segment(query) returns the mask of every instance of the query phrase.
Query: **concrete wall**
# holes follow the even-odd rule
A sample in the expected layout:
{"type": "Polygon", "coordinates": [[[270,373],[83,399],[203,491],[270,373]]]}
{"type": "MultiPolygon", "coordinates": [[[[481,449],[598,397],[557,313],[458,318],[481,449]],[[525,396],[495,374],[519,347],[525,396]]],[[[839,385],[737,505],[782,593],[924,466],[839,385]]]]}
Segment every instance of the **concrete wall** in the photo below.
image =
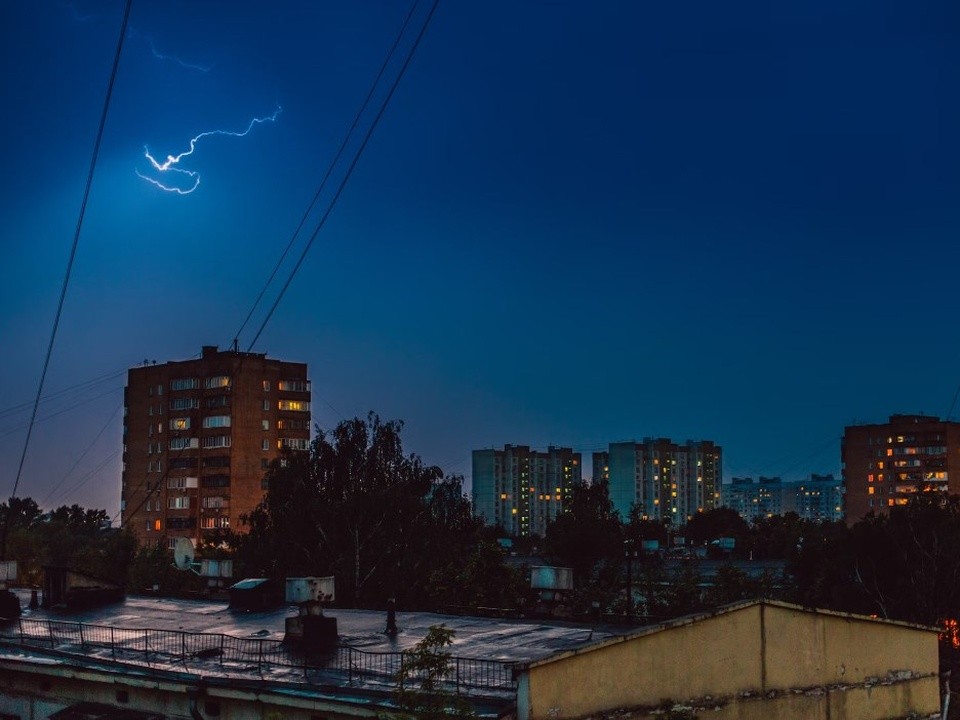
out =
{"type": "Polygon", "coordinates": [[[603,711],[628,708],[652,710],[665,704],[684,704],[709,710],[715,720],[779,717],[829,718],[833,720],[864,720],[904,716],[911,712],[934,713],[939,707],[937,637],[934,631],[828,613],[817,613],[784,604],[756,604],[732,609],[714,616],[674,623],[631,637],[531,664],[521,685],[520,720],[576,718],[603,711]]]}

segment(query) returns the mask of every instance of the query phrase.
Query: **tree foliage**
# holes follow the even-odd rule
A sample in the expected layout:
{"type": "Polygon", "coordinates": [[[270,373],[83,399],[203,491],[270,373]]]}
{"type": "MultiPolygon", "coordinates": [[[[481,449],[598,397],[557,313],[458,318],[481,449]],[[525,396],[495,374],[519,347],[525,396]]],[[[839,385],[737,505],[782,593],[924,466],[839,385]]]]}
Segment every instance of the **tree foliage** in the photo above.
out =
{"type": "Polygon", "coordinates": [[[100,578],[121,584],[125,583],[127,570],[135,550],[135,541],[128,533],[110,529],[107,511],[100,509],[86,509],[78,505],[61,506],[45,514],[32,498],[10,498],[8,502],[0,504],[0,526],[6,534],[6,559],[17,560],[20,583],[40,585],[43,566],[63,566],[77,569],[100,578]]]}
{"type": "Polygon", "coordinates": [[[443,478],[440,468],[425,465],[415,454],[404,455],[401,438],[402,422],[385,422],[372,412],[367,418],[344,421],[329,433],[320,429],[308,452],[293,452],[271,465],[266,477],[268,489],[264,499],[248,518],[249,535],[237,537],[238,560],[247,571],[270,576],[335,575],[338,603],[355,606],[378,606],[393,596],[401,607],[429,602],[430,577],[451,563],[461,564],[476,545],[483,524],[473,517],[459,477],[443,478]]]}
{"type": "Polygon", "coordinates": [[[454,631],[443,625],[434,625],[429,628],[426,636],[412,649],[403,653],[400,669],[397,674],[397,689],[395,696],[399,707],[406,713],[421,720],[443,720],[447,718],[464,718],[474,716],[467,704],[455,694],[443,687],[452,670],[450,666],[451,654],[448,649],[453,643],[454,631]]]}

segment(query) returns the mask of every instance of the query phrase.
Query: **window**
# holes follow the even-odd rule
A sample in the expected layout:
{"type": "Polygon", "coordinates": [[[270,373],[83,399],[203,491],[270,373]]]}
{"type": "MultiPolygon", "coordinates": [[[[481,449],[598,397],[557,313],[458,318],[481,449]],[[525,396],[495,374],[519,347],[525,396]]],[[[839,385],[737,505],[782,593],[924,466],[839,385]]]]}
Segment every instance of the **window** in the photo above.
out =
{"type": "Polygon", "coordinates": [[[278,384],[278,390],[289,392],[310,392],[310,382],[305,380],[281,380],[278,384]]]}
{"type": "Polygon", "coordinates": [[[231,447],[231,436],[227,435],[223,435],[221,436],[212,436],[203,438],[203,448],[212,448],[231,447]]]}
{"type": "Polygon", "coordinates": [[[262,419],[262,429],[265,431],[269,430],[270,425],[269,420],[264,419],[263,421],[262,419]]]}
{"type": "Polygon", "coordinates": [[[156,387],[156,393],[159,397],[163,395],[163,385],[159,383],[156,387]]]}
{"type": "Polygon", "coordinates": [[[262,450],[267,452],[270,448],[269,441],[268,439],[263,439],[262,442],[262,450]]]}
{"type": "MultiPolygon", "coordinates": [[[[269,460],[265,458],[261,458],[261,470],[265,470],[269,469],[269,460]]],[[[263,489],[266,489],[266,486],[264,485],[263,489]]],[[[265,480],[264,483],[266,482],[265,480]]]]}
{"type": "Polygon", "coordinates": [[[198,477],[178,477],[176,478],[168,478],[167,485],[168,489],[177,489],[198,488],[198,477]]]}
{"type": "Polygon", "coordinates": [[[204,428],[231,427],[231,416],[227,415],[221,415],[219,416],[212,416],[204,417],[202,423],[204,428]]]}
{"type": "Polygon", "coordinates": [[[197,467],[197,458],[193,457],[181,457],[177,458],[170,459],[170,469],[192,469],[197,467]]]}
{"type": "Polygon", "coordinates": [[[155,531],[159,532],[160,531],[162,526],[161,521],[160,519],[155,519],[153,522],[153,526],[155,531]]]}
{"type": "Polygon", "coordinates": [[[170,401],[170,410],[180,410],[197,409],[199,406],[199,400],[196,398],[177,398],[170,401]]]}
{"type": "Polygon", "coordinates": [[[280,400],[278,403],[278,409],[284,411],[295,411],[310,412],[310,403],[305,401],[293,400],[280,400]]]}
{"type": "Polygon", "coordinates": [[[226,507],[225,497],[221,496],[209,496],[202,498],[202,507],[209,509],[220,509],[226,507]]]}
{"type": "Polygon", "coordinates": [[[278,430],[309,430],[309,422],[305,419],[281,419],[277,421],[277,426],[278,430]]]}
{"type": "Polygon", "coordinates": [[[191,426],[191,421],[189,417],[179,417],[177,418],[172,418],[169,422],[169,426],[171,430],[179,431],[180,430],[188,430],[191,426]]]}
{"type": "Polygon", "coordinates": [[[307,450],[310,442],[306,439],[300,438],[280,438],[277,442],[278,448],[285,448],[293,450],[307,450]]]}
{"type": "Polygon", "coordinates": [[[230,457],[221,455],[222,456],[215,456],[204,458],[203,463],[204,467],[230,467],[230,457]]]}
{"type": "Polygon", "coordinates": [[[262,407],[263,411],[269,411],[270,407],[269,401],[264,399],[262,407]]]}
{"type": "Polygon", "coordinates": [[[195,449],[198,447],[198,442],[197,438],[174,438],[169,441],[169,449],[172,451],[176,450],[195,449]]]}
{"type": "Polygon", "coordinates": [[[171,391],[197,389],[198,387],[198,382],[197,378],[183,378],[172,380],[170,386],[171,391]]]}
{"type": "Polygon", "coordinates": [[[214,475],[202,478],[201,482],[201,486],[205,488],[229,487],[229,475],[214,475]]]}
{"type": "Polygon", "coordinates": [[[215,529],[220,528],[222,529],[229,528],[229,518],[225,516],[211,516],[209,517],[203,517],[201,521],[201,527],[204,529],[215,529]]]}
{"type": "Polygon", "coordinates": [[[225,407],[229,406],[229,396],[223,395],[219,395],[206,398],[205,404],[207,408],[225,407]]]}
{"type": "Polygon", "coordinates": [[[168,509],[189,509],[190,505],[190,497],[185,495],[181,496],[177,496],[168,498],[168,509]]]}
{"type": "Polygon", "coordinates": [[[217,388],[230,387],[231,381],[229,376],[213,376],[205,379],[204,385],[206,389],[213,389],[217,388]]]}
{"type": "Polygon", "coordinates": [[[270,390],[270,381],[266,380],[263,380],[262,383],[263,391],[265,392],[269,392],[270,390]]]}

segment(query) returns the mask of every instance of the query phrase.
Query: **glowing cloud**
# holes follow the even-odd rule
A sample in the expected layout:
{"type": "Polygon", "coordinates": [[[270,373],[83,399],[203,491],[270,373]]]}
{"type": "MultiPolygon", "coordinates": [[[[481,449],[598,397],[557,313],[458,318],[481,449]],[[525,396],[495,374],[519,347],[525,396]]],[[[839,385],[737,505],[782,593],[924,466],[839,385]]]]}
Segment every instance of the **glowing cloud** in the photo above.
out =
{"type": "Polygon", "coordinates": [[[193,154],[199,141],[208,137],[215,136],[244,137],[249,134],[256,125],[267,122],[275,122],[282,109],[279,105],[272,115],[260,118],[253,118],[244,131],[213,130],[202,132],[189,140],[189,149],[177,155],[167,155],[166,160],[161,162],[154,157],[145,145],[144,150],[144,155],[151,165],[154,171],[161,177],[167,173],[173,173],[188,178],[184,186],[180,186],[163,182],[157,178],[148,176],[135,169],[136,175],[146,181],[165,191],[182,195],[192,194],[200,185],[200,175],[198,171],[177,167],[182,159],[193,154]]]}

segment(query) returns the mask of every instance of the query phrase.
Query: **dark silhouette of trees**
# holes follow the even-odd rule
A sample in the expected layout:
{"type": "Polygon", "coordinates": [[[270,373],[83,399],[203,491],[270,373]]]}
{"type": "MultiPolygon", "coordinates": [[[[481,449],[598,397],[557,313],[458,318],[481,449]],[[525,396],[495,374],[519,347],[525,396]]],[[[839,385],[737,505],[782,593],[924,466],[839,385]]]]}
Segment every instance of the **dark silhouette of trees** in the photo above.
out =
{"type": "Polygon", "coordinates": [[[573,568],[575,583],[582,584],[588,583],[598,563],[604,559],[614,559],[619,564],[622,551],[622,533],[619,518],[609,498],[608,483],[599,482],[589,485],[583,482],[574,486],[569,504],[558,518],[548,526],[544,544],[545,554],[559,565],[573,568]]]}
{"type": "Polygon", "coordinates": [[[428,580],[451,563],[463,564],[477,545],[482,523],[473,517],[459,477],[443,478],[440,468],[424,465],[418,456],[403,454],[400,422],[384,422],[373,412],[365,419],[343,421],[331,432],[319,431],[308,452],[293,452],[272,464],[266,476],[267,494],[247,520],[250,534],[237,536],[238,562],[247,574],[260,573],[273,577],[312,575],[335,575],[338,603],[354,606],[380,606],[393,596],[401,607],[430,601],[429,592],[445,586],[428,580]]]}
{"type": "Polygon", "coordinates": [[[129,564],[135,551],[135,540],[127,533],[109,528],[109,517],[103,509],[86,509],[78,505],[61,506],[45,514],[32,498],[10,498],[7,503],[0,504],[0,523],[8,522],[7,559],[18,561],[19,582],[37,585],[41,582],[42,566],[67,566],[122,585],[126,581],[129,564]]]}

